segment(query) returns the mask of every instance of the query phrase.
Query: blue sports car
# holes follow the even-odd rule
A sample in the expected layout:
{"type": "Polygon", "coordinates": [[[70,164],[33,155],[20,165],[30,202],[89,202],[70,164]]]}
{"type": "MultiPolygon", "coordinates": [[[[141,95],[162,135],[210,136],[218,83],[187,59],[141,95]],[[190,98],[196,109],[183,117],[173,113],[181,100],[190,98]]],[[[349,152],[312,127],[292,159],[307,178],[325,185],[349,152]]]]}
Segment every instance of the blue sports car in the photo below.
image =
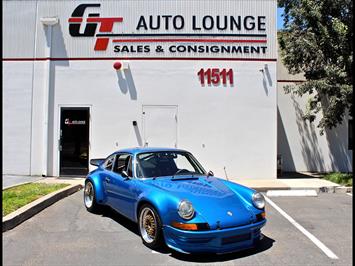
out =
{"type": "Polygon", "coordinates": [[[88,211],[96,213],[101,206],[107,205],[131,220],[138,223],[139,230],[143,243],[150,248],[155,249],[164,244],[178,252],[189,253],[203,252],[224,253],[254,247],[261,238],[260,229],[266,224],[265,213],[265,200],[261,194],[251,189],[235,183],[215,177],[211,171],[207,173],[191,153],[180,149],[160,148],[134,148],[117,151],[104,159],[93,159],[89,162],[99,168],[89,173],[85,181],[84,198],[84,203],[88,211]]]}

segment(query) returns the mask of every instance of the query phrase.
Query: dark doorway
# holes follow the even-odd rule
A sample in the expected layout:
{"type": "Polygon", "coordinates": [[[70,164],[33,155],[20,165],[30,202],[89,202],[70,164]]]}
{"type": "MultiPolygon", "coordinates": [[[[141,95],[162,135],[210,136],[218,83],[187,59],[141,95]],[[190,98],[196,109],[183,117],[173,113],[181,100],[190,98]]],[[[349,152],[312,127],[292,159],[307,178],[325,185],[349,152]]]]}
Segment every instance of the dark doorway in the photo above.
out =
{"type": "Polygon", "coordinates": [[[73,108],[61,107],[61,118],[60,141],[60,175],[85,175],[88,173],[89,143],[89,108],[73,108]]]}

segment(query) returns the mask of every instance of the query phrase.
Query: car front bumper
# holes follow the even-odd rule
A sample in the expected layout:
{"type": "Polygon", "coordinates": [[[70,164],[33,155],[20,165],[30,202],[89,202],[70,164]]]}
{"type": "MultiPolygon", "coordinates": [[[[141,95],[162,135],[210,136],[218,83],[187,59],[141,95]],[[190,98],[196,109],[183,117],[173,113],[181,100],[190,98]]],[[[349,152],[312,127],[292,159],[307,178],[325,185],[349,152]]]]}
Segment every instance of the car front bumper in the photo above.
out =
{"type": "Polygon", "coordinates": [[[259,222],[243,226],[217,230],[199,231],[185,231],[169,226],[164,226],[163,229],[165,241],[168,247],[180,252],[185,253],[226,253],[250,248],[255,246],[256,241],[260,239],[261,234],[260,229],[266,224],[266,219],[259,222]]]}

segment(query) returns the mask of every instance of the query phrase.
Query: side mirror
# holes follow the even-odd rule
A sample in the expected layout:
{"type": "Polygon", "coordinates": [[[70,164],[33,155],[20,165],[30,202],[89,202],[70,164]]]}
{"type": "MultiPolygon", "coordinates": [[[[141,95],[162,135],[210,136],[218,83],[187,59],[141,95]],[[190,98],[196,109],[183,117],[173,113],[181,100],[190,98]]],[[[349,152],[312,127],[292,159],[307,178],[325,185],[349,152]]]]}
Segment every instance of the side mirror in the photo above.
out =
{"type": "Polygon", "coordinates": [[[130,178],[128,174],[124,169],[121,173],[122,177],[127,178],[125,179],[129,179],[130,178]]]}
{"type": "Polygon", "coordinates": [[[105,160],[106,159],[91,159],[90,162],[91,165],[96,166],[100,166],[105,160]]]}
{"type": "Polygon", "coordinates": [[[207,176],[214,176],[214,173],[210,170],[207,174],[207,176]]]}

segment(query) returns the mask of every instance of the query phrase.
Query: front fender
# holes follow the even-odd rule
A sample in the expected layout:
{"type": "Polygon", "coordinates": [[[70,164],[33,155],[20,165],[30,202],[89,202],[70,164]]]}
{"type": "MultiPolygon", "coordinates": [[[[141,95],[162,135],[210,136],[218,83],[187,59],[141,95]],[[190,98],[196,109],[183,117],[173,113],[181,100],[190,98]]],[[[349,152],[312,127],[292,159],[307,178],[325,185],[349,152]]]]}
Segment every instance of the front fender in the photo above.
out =
{"type": "Polygon", "coordinates": [[[244,201],[247,203],[248,203],[248,205],[252,203],[252,196],[254,192],[256,192],[255,190],[245,186],[229,181],[221,179],[219,180],[221,181],[226,185],[244,201]]]}
{"type": "Polygon", "coordinates": [[[178,199],[169,195],[157,192],[153,192],[150,190],[142,193],[139,197],[136,204],[136,221],[138,221],[139,210],[141,206],[145,203],[151,204],[159,214],[161,221],[163,225],[169,224],[172,216],[174,216],[172,212],[176,212],[176,207],[179,201],[178,199]]]}
{"type": "Polygon", "coordinates": [[[255,214],[257,214],[264,211],[264,209],[260,210],[261,209],[256,208],[252,202],[252,196],[256,191],[256,190],[230,181],[220,179],[226,185],[251,209],[254,213],[255,214]]]}
{"type": "Polygon", "coordinates": [[[172,221],[175,221],[184,223],[188,222],[189,223],[206,223],[206,219],[203,216],[199,211],[195,209],[195,216],[190,220],[186,220],[182,219],[178,213],[178,206],[180,202],[183,198],[179,197],[157,188],[148,185],[139,196],[137,200],[135,208],[136,214],[135,221],[138,222],[139,208],[145,203],[151,204],[155,208],[159,215],[163,226],[170,225],[172,221]]]}

